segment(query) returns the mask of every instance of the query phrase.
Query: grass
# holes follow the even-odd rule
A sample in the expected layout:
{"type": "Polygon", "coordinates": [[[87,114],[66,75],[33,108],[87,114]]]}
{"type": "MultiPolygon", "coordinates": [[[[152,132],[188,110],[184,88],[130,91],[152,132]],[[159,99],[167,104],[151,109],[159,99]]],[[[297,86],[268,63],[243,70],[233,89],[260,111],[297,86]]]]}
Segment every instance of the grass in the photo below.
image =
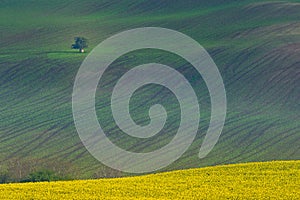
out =
{"type": "Polygon", "coordinates": [[[108,179],[69,181],[64,181],[36,183],[8,184],[4,184],[0,185],[0,198],[3,199],[99,199],[271,199],[298,199],[300,196],[300,161],[278,161],[274,162],[248,163],[184,170],[133,177],[108,179]]]}
{"type": "Polygon", "coordinates": [[[147,108],[140,105],[150,105],[155,102],[160,102],[170,109],[174,109],[166,129],[153,140],[138,140],[118,134],[118,128],[112,120],[111,112],[108,106],[110,93],[117,78],[136,65],[154,61],[172,66],[182,72],[191,82],[199,98],[201,113],[200,129],[196,139],[188,151],[176,162],[161,171],[238,162],[300,159],[299,144],[299,78],[298,74],[299,58],[299,33],[278,33],[277,27],[288,25],[295,28],[299,27],[300,14],[297,10],[299,1],[286,1],[280,2],[268,1],[262,6],[261,1],[194,1],[169,3],[157,3],[146,1],[93,1],[63,1],[0,1],[1,49],[0,62],[0,159],[2,168],[8,168],[10,160],[14,158],[27,159],[56,159],[60,161],[68,161],[79,168],[80,178],[88,178],[102,166],[84,148],[76,132],[72,116],[71,98],[73,84],[78,68],[87,54],[80,54],[70,49],[74,37],[80,35],[90,39],[90,51],[99,43],[108,37],[123,30],[139,27],[154,26],[169,28],[180,31],[192,37],[206,48],[218,66],[224,80],[228,101],[228,111],[226,124],[220,140],[212,152],[202,160],[196,158],[208,125],[210,110],[210,104],[208,92],[200,76],[193,77],[195,73],[187,63],[172,54],[144,51],[134,52],[118,59],[110,68],[97,96],[97,112],[99,120],[109,132],[109,137],[121,146],[134,151],[150,151],[167,143],[177,130],[178,124],[174,123],[179,117],[176,108],[176,99],[165,90],[158,94],[152,89],[141,90],[132,100],[132,117],[144,125],[148,123],[147,108]],[[156,95],[156,99],[147,100],[156,95]],[[259,36],[255,33],[260,29],[259,36]]]}

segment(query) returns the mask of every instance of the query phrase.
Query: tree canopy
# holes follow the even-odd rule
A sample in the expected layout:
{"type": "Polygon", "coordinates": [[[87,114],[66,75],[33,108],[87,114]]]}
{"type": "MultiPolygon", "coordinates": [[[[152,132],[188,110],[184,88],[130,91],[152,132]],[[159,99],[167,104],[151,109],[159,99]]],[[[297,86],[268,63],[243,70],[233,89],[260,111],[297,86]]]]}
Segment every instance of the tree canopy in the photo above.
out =
{"type": "Polygon", "coordinates": [[[88,42],[86,38],[82,37],[75,37],[74,39],[75,41],[74,45],[73,43],[71,48],[74,49],[79,49],[79,52],[82,52],[80,53],[84,52],[84,48],[87,48],[88,46],[88,42]]]}

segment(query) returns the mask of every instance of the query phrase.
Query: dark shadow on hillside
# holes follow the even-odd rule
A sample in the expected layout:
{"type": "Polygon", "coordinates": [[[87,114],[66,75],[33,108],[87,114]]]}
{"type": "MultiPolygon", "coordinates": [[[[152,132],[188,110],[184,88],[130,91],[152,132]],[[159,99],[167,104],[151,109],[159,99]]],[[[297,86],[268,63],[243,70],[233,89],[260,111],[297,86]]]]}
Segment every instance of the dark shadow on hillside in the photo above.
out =
{"type": "Polygon", "coordinates": [[[78,51],[74,51],[70,50],[71,51],[47,51],[44,53],[58,53],[71,54],[82,54],[78,51]]]}

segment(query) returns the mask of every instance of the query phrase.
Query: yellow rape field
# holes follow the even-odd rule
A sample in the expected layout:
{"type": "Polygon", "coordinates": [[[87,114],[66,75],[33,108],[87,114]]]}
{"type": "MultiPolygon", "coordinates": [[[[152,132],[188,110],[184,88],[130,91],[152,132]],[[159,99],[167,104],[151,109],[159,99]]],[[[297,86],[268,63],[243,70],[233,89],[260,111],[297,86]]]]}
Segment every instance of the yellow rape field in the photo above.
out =
{"type": "Polygon", "coordinates": [[[300,199],[300,161],[276,161],[272,162],[251,163],[222,166],[210,167],[199,169],[191,169],[134,177],[93,180],[63,181],[56,182],[30,183],[4,184],[0,185],[0,199],[300,199]]]}

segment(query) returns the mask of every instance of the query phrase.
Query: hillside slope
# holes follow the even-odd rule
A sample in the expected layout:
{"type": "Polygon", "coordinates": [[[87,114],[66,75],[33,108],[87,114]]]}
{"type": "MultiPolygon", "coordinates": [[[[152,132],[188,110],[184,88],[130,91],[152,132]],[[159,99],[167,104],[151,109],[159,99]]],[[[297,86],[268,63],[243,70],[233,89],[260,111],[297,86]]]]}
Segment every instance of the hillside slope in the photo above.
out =
{"type": "Polygon", "coordinates": [[[165,52],[155,51],[147,51],[133,52],[123,56],[114,62],[106,78],[100,83],[97,98],[98,117],[113,142],[126,149],[133,151],[147,152],[167,144],[176,132],[179,118],[176,99],[166,90],[161,90],[157,93],[150,89],[141,90],[133,100],[132,109],[133,116],[142,126],[148,123],[148,107],[154,103],[159,102],[174,111],[165,129],[157,136],[148,140],[136,140],[118,133],[118,128],[113,121],[109,105],[109,96],[117,78],[129,69],[137,65],[154,61],[172,66],[188,77],[200,100],[201,112],[200,130],[192,146],[179,160],[164,170],[178,169],[238,162],[255,161],[300,159],[300,106],[299,102],[300,96],[300,5],[299,1],[217,1],[162,1],[95,1],[26,1],[0,1],[0,29],[1,33],[0,76],[0,152],[1,170],[17,169],[24,168],[22,176],[39,167],[54,168],[58,166],[72,166],[78,177],[87,178],[103,169],[102,165],[88,153],[80,141],[73,122],[71,102],[74,79],[81,63],[87,54],[80,54],[70,49],[74,37],[80,35],[89,38],[90,44],[89,51],[106,38],[121,31],[137,27],[154,26],[177,30],[190,36],[206,48],[216,63],[224,80],[228,101],[228,110],[226,122],[221,138],[213,150],[206,158],[199,160],[197,155],[207,129],[210,112],[210,104],[208,92],[200,76],[194,77],[194,72],[189,65],[179,58],[165,52]]]}
{"type": "Polygon", "coordinates": [[[284,162],[279,161],[275,162],[237,164],[233,165],[184,170],[137,177],[93,180],[72,181],[43,183],[0,184],[0,198],[3,199],[99,199],[299,199],[300,195],[300,161],[292,161],[284,162]]]}

